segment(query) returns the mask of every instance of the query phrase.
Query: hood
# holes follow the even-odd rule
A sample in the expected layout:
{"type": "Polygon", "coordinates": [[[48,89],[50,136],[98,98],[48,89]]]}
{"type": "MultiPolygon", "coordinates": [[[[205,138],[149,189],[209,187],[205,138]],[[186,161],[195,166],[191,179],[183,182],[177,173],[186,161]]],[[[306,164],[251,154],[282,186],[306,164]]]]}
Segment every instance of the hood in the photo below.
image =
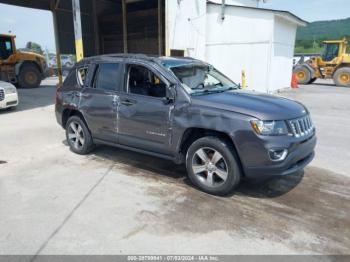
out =
{"type": "Polygon", "coordinates": [[[17,50],[17,55],[18,53],[21,54],[26,55],[35,56],[41,59],[45,59],[45,57],[37,53],[29,51],[17,50]]]}
{"type": "Polygon", "coordinates": [[[282,97],[247,91],[237,90],[236,91],[232,91],[220,93],[196,96],[192,96],[192,101],[194,104],[227,110],[243,114],[252,116],[261,120],[286,120],[298,118],[305,115],[308,111],[301,103],[282,97]]]}
{"type": "Polygon", "coordinates": [[[12,84],[8,82],[0,81],[0,89],[14,88],[16,87],[12,84]]]}

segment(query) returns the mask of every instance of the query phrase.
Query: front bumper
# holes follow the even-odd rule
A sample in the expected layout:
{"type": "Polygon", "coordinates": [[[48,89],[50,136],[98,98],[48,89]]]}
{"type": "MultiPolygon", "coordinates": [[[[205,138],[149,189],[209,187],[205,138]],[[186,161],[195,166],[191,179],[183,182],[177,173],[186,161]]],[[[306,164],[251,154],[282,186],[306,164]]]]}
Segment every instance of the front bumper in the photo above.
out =
{"type": "Polygon", "coordinates": [[[17,106],[19,101],[18,100],[18,95],[17,93],[14,93],[10,94],[5,94],[4,98],[1,102],[0,100],[0,109],[3,109],[17,106]]]}
{"type": "MultiPolygon", "coordinates": [[[[316,134],[314,133],[309,136],[304,138],[298,139],[291,137],[283,139],[284,138],[265,138],[265,140],[260,140],[260,145],[254,144],[254,150],[250,152],[254,157],[250,157],[248,161],[244,159],[244,155],[240,155],[242,162],[243,168],[246,178],[258,179],[261,178],[274,176],[278,175],[283,176],[292,174],[302,170],[312,161],[315,155],[315,149],[317,141],[316,134]],[[268,152],[270,148],[283,148],[288,149],[288,154],[285,160],[279,162],[275,162],[269,159],[268,152]]],[[[248,153],[247,149],[244,154],[248,153]]]]}

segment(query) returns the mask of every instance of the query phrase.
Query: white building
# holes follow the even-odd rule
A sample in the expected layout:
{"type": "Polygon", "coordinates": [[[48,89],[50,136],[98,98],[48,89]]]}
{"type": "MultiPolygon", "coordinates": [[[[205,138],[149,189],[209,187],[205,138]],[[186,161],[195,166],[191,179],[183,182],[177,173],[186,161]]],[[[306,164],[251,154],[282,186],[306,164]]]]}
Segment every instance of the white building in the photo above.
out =
{"type": "Polygon", "coordinates": [[[209,1],[201,0],[166,0],[166,50],[183,50],[185,55],[201,59],[210,63],[236,82],[240,84],[242,69],[246,74],[248,89],[271,93],[290,86],[292,72],[295,41],[297,26],[306,26],[306,22],[289,12],[266,9],[261,8],[264,4],[258,0],[213,0],[209,1]]]}

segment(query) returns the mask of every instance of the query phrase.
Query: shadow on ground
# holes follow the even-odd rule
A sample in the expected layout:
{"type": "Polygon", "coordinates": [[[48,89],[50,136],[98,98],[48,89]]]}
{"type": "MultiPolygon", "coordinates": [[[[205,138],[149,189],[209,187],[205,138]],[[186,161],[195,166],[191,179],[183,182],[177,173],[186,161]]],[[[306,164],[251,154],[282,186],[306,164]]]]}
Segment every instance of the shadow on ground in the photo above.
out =
{"type": "MultiPolygon", "coordinates": [[[[139,174],[143,176],[151,177],[158,180],[166,179],[171,183],[178,182],[191,187],[195,187],[188,178],[185,165],[177,165],[171,161],[166,160],[133,152],[131,151],[104,146],[98,146],[94,152],[94,155],[100,160],[109,160],[119,164],[123,164],[123,168],[126,169],[127,173],[132,175],[139,174]]],[[[274,177],[257,182],[253,181],[244,180],[236,191],[230,195],[227,196],[228,198],[237,195],[247,196],[255,198],[273,198],[278,197],[287,193],[297,186],[302,180],[305,172],[300,172],[289,176],[284,177],[280,176],[274,177]]]]}

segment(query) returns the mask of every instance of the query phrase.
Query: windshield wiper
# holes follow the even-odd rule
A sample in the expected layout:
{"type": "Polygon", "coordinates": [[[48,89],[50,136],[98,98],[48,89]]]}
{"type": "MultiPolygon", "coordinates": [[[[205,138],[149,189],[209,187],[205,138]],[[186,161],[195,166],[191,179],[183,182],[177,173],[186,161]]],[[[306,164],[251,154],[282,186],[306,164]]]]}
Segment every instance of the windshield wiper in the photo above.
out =
{"type": "Polygon", "coordinates": [[[226,91],[227,90],[213,89],[202,89],[202,90],[191,93],[194,95],[210,94],[217,93],[221,93],[226,91]]]}
{"type": "Polygon", "coordinates": [[[230,87],[226,88],[221,88],[205,89],[200,89],[202,90],[197,89],[196,91],[191,94],[195,95],[210,94],[216,93],[220,93],[232,90],[236,90],[239,88],[235,87],[230,87]]]}

